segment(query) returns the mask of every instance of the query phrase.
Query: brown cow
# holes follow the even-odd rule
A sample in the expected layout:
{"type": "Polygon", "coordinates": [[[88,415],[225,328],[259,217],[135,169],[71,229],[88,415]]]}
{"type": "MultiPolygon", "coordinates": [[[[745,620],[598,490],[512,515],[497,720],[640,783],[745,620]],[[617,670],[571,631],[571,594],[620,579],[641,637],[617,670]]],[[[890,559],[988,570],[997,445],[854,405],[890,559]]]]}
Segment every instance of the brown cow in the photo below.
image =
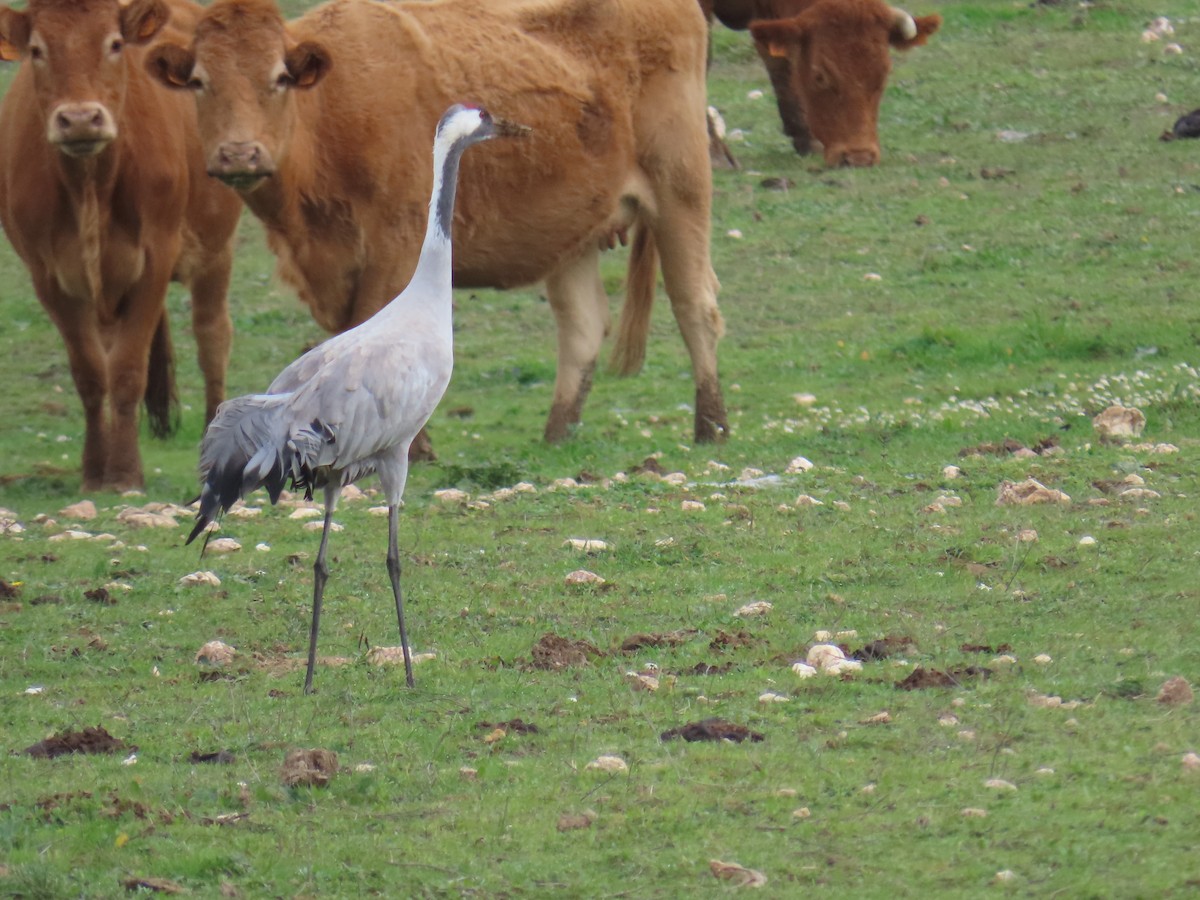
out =
{"type": "Polygon", "coordinates": [[[711,188],[705,129],[705,25],[695,0],[452,0],[388,3],[333,0],[286,24],[272,0],[219,0],[205,12],[191,45],[163,41],[152,50],[149,65],[165,84],[194,89],[210,172],[235,187],[265,226],[283,278],[294,286],[324,329],[339,332],[364,320],[403,288],[417,263],[430,188],[429,138],[440,115],[454,101],[471,101],[534,129],[527,140],[485,145],[464,161],[453,235],[455,286],[516,287],[544,280],[558,335],[558,373],[545,438],[560,441],[579,420],[610,314],[598,269],[599,250],[633,226],[628,299],[623,312],[613,367],[632,373],[642,364],[659,255],[667,294],[690,353],[696,386],[695,435],[704,442],[728,431],[715,357],[722,326],[709,254],[711,188]]]}
{"type": "Polygon", "coordinates": [[[942,24],[938,14],[917,18],[880,0],[699,0],[710,22],[714,16],[732,30],[750,29],[773,86],[784,129],[799,154],[814,152],[814,138],[823,146],[826,165],[872,166],[880,160],[877,128],[879,107],[891,65],[889,46],[904,51],[923,44],[942,24]]]}
{"type": "Polygon", "coordinates": [[[235,193],[206,177],[192,106],[154,83],[143,70],[144,45],[162,29],[171,13],[193,21],[200,8],[177,0],[128,0],[31,0],[24,12],[0,6],[0,59],[22,61],[0,108],[0,223],[29,271],[37,296],[64,339],[72,375],[85,410],[86,428],[82,465],[84,490],[141,488],[144,482],[137,438],[139,404],[144,400],[154,432],[165,435],[173,427],[176,402],[165,296],[172,277],[191,290],[192,320],[205,380],[207,413],[210,418],[223,398],[232,327],[226,306],[234,233],[241,206],[235,193]]]}

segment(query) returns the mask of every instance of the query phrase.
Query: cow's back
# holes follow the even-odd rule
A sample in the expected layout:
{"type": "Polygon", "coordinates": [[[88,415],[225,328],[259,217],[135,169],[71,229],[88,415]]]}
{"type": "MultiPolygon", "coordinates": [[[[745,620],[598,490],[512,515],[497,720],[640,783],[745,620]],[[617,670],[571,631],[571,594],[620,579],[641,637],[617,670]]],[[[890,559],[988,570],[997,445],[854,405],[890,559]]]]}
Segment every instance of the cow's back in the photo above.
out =
{"type": "Polygon", "coordinates": [[[387,226],[403,226],[413,238],[399,290],[415,265],[431,184],[429,157],[429,139],[440,115],[451,102],[474,102],[533,129],[527,139],[492,143],[464,160],[455,219],[455,277],[457,285],[509,287],[538,281],[558,262],[601,233],[617,215],[622,193],[636,176],[640,152],[635,119],[647,75],[678,63],[678,17],[697,29],[696,50],[686,49],[684,56],[699,54],[699,91],[703,91],[703,24],[694,0],[415,0],[391,4],[334,2],[309,13],[292,28],[294,37],[323,40],[335,57],[323,85],[298,99],[316,126],[323,167],[337,166],[345,201],[354,203],[362,234],[343,233],[344,253],[387,226]],[[385,204],[374,198],[381,187],[391,199],[385,204]],[[376,106],[386,103],[392,114],[380,116],[376,106]]]}

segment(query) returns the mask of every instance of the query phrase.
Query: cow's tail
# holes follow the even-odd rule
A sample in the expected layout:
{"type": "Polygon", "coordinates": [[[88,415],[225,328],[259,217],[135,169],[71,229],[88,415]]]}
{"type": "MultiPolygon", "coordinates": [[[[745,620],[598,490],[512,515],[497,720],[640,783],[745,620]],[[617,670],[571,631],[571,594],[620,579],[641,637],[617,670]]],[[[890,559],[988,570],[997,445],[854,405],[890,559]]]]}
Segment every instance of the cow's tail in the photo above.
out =
{"type": "Polygon", "coordinates": [[[657,279],[658,257],[656,242],[652,230],[643,223],[639,223],[635,228],[629,259],[625,301],[622,307],[616,337],[609,364],[610,371],[622,376],[635,374],[641,370],[645,357],[657,279]]]}
{"type": "Polygon", "coordinates": [[[144,402],[151,430],[155,437],[162,438],[170,436],[177,429],[179,417],[179,405],[175,382],[174,359],[167,312],[164,307],[151,342],[144,402]]]}

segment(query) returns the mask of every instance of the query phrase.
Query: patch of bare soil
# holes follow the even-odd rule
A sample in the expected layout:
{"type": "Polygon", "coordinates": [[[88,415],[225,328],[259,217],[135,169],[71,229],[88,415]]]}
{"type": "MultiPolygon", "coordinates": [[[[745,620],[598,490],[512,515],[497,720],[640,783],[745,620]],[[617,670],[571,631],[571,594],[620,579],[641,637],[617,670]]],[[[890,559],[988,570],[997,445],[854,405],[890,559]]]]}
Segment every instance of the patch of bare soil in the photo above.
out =
{"type": "Polygon", "coordinates": [[[539,727],[532,723],[527,723],[519,718],[507,721],[494,723],[488,722],[478,722],[475,727],[480,730],[485,730],[492,731],[496,729],[503,729],[506,733],[521,734],[535,734],[539,733],[539,727]]]}
{"type": "Polygon", "coordinates": [[[744,630],[732,633],[719,630],[710,643],[710,649],[716,652],[754,646],[759,642],[744,630]]]}
{"type": "Polygon", "coordinates": [[[101,725],[95,728],[87,727],[81,732],[65,732],[58,734],[25,748],[22,753],[35,758],[53,758],[72,753],[83,753],[87,754],[108,753],[129,749],[124,742],[111,736],[101,725]]]}
{"type": "Polygon", "coordinates": [[[646,648],[670,647],[679,646],[685,643],[695,635],[699,633],[696,629],[683,629],[665,633],[641,633],[635,634],[625,639],[620,646],[621,652],[632,652],[646,648]]]}
{"type": "Polygon", "coordinates": [[[189,762],[196,764],[233,764],[236,759],[234,754],[226,750],[221,750],[213,752],[208,752],[192,751],[189,757],[189,762]]]}
{"type": "Polygon", "coordinates": [[[911,652],[916,649],[916,642],[910,637],[898,635],[888,635],[881,639],[868,643],[859,650],[846,652],[846,657],[867,661],[873,661],[882,660],[895,655],[911,652]]]}
{"type": "Polygon", "coordinates": [[[635,466],[630,469],[630,474],[636,475],[647,473],[658,475],[662,475],[666,472],[659,463],[657,459],[653,457],[648,457],[640,464],[635,466]]]}
{"type": "Polygon", "coordinates": [[[85,599],[106,606],[115,606],[118,600],[104,586],[83,592],[85,599]]]}
{"type": "Polygon", "coordinates": [[[531,667],[540,670],[556,671],[572,667],[589,665],[591,659],[605,656],[602,652],[589,642],[582,640],[572,640],[548,632],[533,646],[531,667]]]}
{"type": "Polygon", "coordinates": [[[983,644],[977,644],[965,643],[960,646],[960,651],[966,653],[984,653],[991,654],[1012,653],[1012,644],[1004,643],[995,646],[983,644]]]}
{"type": "Polygon", "coordinates": [[[980,666],[968,666],[945,671],[918,666],[904,679],[896,684],[897,688],[903,690],[913,690],[929,688],[952,687],[957,687],[972,679],[979,678],[988,678],[991,674],[991,670],[980,666]]]}
{"type": "Polygon", "coordinates": [[[20,586],[8,582],[0,578],[0,599],[14,599],[20,594],[20,586]]]}
{"type": "Polygon", "coordinates": [[[710,718],[665,731],[659,737],[664,741],[680,738],[688,742],[703,741],[720,741],[727,740],[740,743],[746,740],[753,742],[762,742],[765,738],[763,734],[752,731],[745,727],[733,724],[718,718],[710,718]]]}
{"type": "Polygon", "coordinates": [[[288,787],[303,786],[325,786],[339,770],[337,754],[332,751],[320,748],[309,749],[293,750],[286,755],[282,771],[282,779],[288,787]]]}
{"type": "Polygon", "coordinates": [[[958,457],[966,457],[974,455],[990,455],[1001,456],[1012,455],[1025,451],[1029,451],[1038,456],[1045,455],[1048,451],[1052,452],[1061,445],[1058,436],[1051,435],[1035,443],[1032,447],[1028,447],[1020,442],[1010,438],[999,443],[985,442],[973,446],[961,448],[958,453],[958,457]]]}
{"type": "Polygon", "coordinates": [[[671,673],[671,674],[696,675],[722,675],[727,673],[733,669],[733,662],[728,662],[721,664],[712,664],[703,662],[699,662],[694,666],[682,672],[671,673]]]}

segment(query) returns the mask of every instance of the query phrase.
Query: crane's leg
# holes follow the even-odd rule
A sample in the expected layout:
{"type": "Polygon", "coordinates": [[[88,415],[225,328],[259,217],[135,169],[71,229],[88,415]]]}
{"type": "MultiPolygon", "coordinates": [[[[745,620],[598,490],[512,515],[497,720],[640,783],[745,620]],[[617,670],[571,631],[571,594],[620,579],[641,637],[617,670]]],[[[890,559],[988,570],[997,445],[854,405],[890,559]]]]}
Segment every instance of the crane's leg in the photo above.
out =
{"type": "Polygon", "coordinates": [[[333,515],[340,489],[327,488],[326,493],[324,521],[322,535],[314,568],[314,587],[308,660],[304,689],[306,695],[311,693],[316,656],[320,614],[322,606],[324,589],[328,579],[329,571],[326,560],[328,541],[333,515]]]}
{"type": "Polygon", "coordinates": [[[389,509],[389,544],[387,556],[387,568],[394,596],[406,675],[407,687],[414,687],[414,682],[410,648],[406,632],[400,581],[401,567],[398,549],[398,516],[399,508],[397,504],[390,504],[389,509]]]}

